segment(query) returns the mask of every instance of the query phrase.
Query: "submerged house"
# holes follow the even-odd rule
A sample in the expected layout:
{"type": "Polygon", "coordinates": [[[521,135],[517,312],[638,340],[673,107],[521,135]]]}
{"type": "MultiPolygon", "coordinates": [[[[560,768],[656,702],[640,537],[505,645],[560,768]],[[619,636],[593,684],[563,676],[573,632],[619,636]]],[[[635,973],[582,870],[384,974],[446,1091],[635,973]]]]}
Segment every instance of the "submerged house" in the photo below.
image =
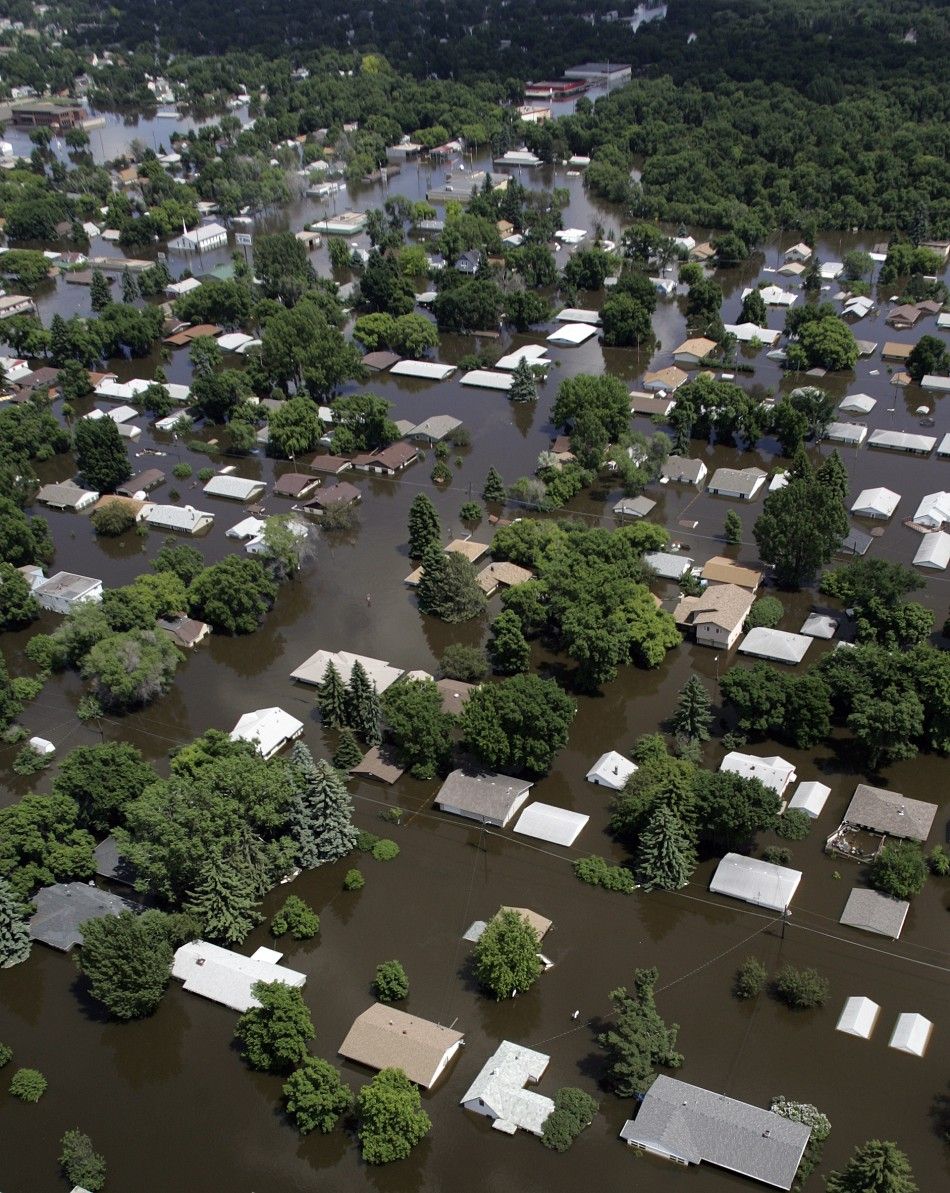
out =
{"type": "Polygon", "coordinates": [[[449,774],[436,796],[435,803],[441,810],[496,827],[505,827],[528,799],[532,782],[493,772],[457,769],[449,774]]]}
{"type": "Polygon", "coordinates": [[[339,1053],[347,1059],[373,1069],[400,1068],[412,1082],[426,1089],[431,1089],[464,1042],[464,1034],[381,1003],[376,1003],[357,1017],[339,1048],[339,1053]]]}
{"type": "Polygon", "coordinates": [[[525,1088],[528,1083],[538,1083],[551,1059],[547,1055],[504,1040],[485,1064],[460,1101],[465,1109],[490,1118],[494,1129],[510,1135],[521,1129],[538,1136],[542,1135],[544,1123],[555,1108],[552,1099],[525,1088]]]}

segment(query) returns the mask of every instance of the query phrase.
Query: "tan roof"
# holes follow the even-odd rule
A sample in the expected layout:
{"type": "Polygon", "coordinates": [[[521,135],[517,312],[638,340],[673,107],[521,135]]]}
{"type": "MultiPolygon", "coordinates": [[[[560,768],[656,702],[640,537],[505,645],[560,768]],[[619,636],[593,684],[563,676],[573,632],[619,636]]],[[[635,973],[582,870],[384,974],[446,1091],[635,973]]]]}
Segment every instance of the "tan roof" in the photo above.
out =
{"type": "Polygon", "coordinates": [[[754,592],[759,586],[762,580],[762,572],[758,570],[741,566],[726,557],[718,556],[710,559],[702,568],[703,577],[709,582],[727,584],[749,589],[754,592]]]}
{"type": "Polygon", "coordinates": [[[914,344],[899,342],[889,341],[884,344],[882,351],[882,357],[894,359],[906,360],[914,349],[914,344]]]}
{"type": "Polygon", "coordinates": [[[477,574],[476,581],[486,594],[491,594],[500,586],[513,587],[534,578],[533,573],[528,569],[515,564],[509,561],[495,561],[488,565],[477,574]]]}
{"type": "Polygon", "coordinates": [[[536,933],[540,941],[551,927],[553,921],[528,908],[507,906],[503,905],[492,919],[496,919],[504,912],[517,912],[536,933]]]}
{"type": "Polygon", "coordinates": [[[405,771],[395,762],[395,753],[389,746],[373,746],[357,765],[351,768],[350,773],[355,776],[378,780],[388,784],[396,782],[405,771]]]}
{"type": "Polygon", "coordinates": [[[441,712],[458,716],[471,694],[479,686],[454,679],[445,678],[435,682],[441,698],[441,712]]]}
{"type": "Polygon", "coordinates": [[[754,599],[750,592],[733,584],[712,584],[699,597],[682,597],[672,614],[677,625],[696,626],[703,624],[713,624],[731,632],[744,621],[748,614],[754,599]]]}
{"type": "Polygon", "coordinates": [[[464,556],[473,563],[489,550],[489,544],[477,542],[470,539],[453,539],[445,548],[445,552],[455,552],[464,556]]]}
{"type": "Polygon", "coordinates": [[[381,1003],[376,1003],[358,1016],[340,1047],[339,1052],[345,1058],[378,1070],[394,1067],[402,1069],[413,1082],[426,1088],[432,1084],[446,1052],[457,1045],[464,1037],[462,1033],[416,1017],[381,1003]]]}
{"type": "Polygon", "coordinates": [[[704,337],[699,337],[686,340],[674,350],[674,355],[686,353],[702,358],[708,355],[716,346],[716,342],[704,337]]]}
{"type": "Polygon", "coordinates": [[[661,383],[668,389],[676,389],[688,380],[688,374],[676,366],[671,366],[654,372],[648,372],[644,374],[644,384],[648,385],[652,382],[661,383]]]}
{"type": "Polygon", "coordinates": [[[96,501],[93,507],[93,512],[98,511],[108,506],[116,504],[126,507],[132,514],[137,516],[146,503],[144,501],[121,495],[114,494],[110,494],[101,497],[96,501]]]}

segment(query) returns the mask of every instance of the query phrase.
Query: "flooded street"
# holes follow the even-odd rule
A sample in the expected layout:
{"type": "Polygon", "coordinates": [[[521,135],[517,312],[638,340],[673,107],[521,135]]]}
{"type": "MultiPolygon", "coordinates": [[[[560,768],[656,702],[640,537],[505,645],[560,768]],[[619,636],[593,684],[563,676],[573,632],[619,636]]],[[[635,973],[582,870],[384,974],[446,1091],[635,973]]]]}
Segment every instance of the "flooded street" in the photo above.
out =
{"type": "MultiPolygon", "coordinates": [[[[845,928],[837,920],[861,870],[821,852],[863,774],[857,759],[822,746],[810,753],[756,741],[751,751],[788,757],[802,780],[820,778],[833,792],[807,840],[791,843],[792,865],[805,872],[785,931],[770,913],[707,893],[713,863],[705,862],[685,891],[621,897],[577,882],[568,862],[589,852],[624,857],[605,833],[610,793],[583,781],[589,766],[607,749],[628,753],[637,736],[663,726],[688,675],[698,673],[711,690],[736,658],[684,643],[653,672],[628,667],[596,697],[580,696],[569,744],[532,795],[592,817],[572,850],[528,843],[506,831],[484,831],[432,809],[439,782],[353,783],[359,826],[395,838],[402,854],[390,864],[364,860],[365,890],[342,892],[343,863],[305,874],[267,899],[270,914],[291,889],[319,912],[322,930],[313,942],[281,941],[287,964],[308,974],[304,995],[317,1028],[314,1053],[332,1060],[353,1019],[371,1002],[370,983],[377,963],[398,956],[411,981],[407,1010],[466,1032],[462,1055],[423,1103],[434,1129],[407,1162],[369,1169],[344,1133],[301,1139],[280,1113],[280,1079],[249,1072],[232,1045],[235,1014],[171,986],[155,1018],[120,1026],[79,994],[73,960],[37,944],[28,963],[0,972],[0,1038],[50,1082],[38,1106],[0,1098],[0,1185],[5,1193],[39,1193],[57,1188],[57,1144],[66,1128],[81,1126],[108,1160],[110,1191],[274,1193],[310,1189],[495,1193],[573,1190],[595,1176],[603,1187],[720,1193],[752,1188],[748,1182],[707,1166],[687,1174],[676,1165],[635,1157],[616,1137],[635,1105],[597,1091],[601,1057],[594,1038],[610,1008],[608,993],[642,967],[658,967],[657,1005],[665,1020],[681,1024],[682,1079],[761,1106],[777,1093],[816,1104],[833,1123],[820,1172],[841,1165],[858,1142],[894,1138],[909,1156],[922,1193],[947,1187],[950,1159],[930,1113],[935,1098],[950,1091],[948,997],[950,884],[933,878],[914,902],[899,942],[845,928]],[[601,1098],[601,1113],[565,1156],[550,1152],[531,1136],[505,1137],[457,1105],[476,1073],[503,1038],[551,1054],[538,1093],[576,1084],[601,1098]],[[555,922],[544,951],[556,963],[527,995],[498,1005],[479,997],[467,972],[466,928],[504,904],[530,907],[555,922]],[[734,969],[751,953],[775,971],[784,963],[814,966],[831,981],[831,997],[820,1011],[794,1013],[764,995],[749,1006],[730,996],[734,969]],[[936,1023],[928,1054],[921,1060],[886,1047],[896,1016],[917,1011],[936,1023]],[[867,995],[882,1007],[870,1042],[833,1030],[850,995],[867,995]],[[401,827],[384,826],[378,814],[388,804],[408,811],[401,827]]],[[[653,323],[662,344],[652,354],[602,348],[596,338],[577,348],[549,347],[554,365],[533,409],[516,408],[495,391],[374,374],[363,387],[392,401],[395,420],[453,413],[469,428],[472,443],[450,459],[452,486],[438,490],[429,481],[433,455],[391,480],[349,474],[364,495],[353,531],[317,537],[317,556],[281,594],[260,631],[243,639],[215,636],[188,657],[171,692],[138,714],[102,721],[104,738],[130,740],[164,773],[168,751],[211,727],[227,730],[248,710],[277,704],[306,722],[304,741],[320,757],[335,748],[312,708],[313,689],[292,684],[288,674],[316,649],[349,650],[432,672],[448,642],[481,643],[489,619],[453,627],[421,616],[403,580],[412,567],[406,550],[407,509],[420,488],[433,498],[447,539],[466,532],[457,515],[494,465],[509,484],[532,470],[554,433],[549,414],[561,379],[581,373],[613,372],[637,389],[644,369],[665,367],[686,331],[680,302],[661,300],[653,323]]],[[[682,486],[652,486],[653,520],[667,526],[698,563],[725,551],[749,565],[757,559],[751,531],[763,499],[739,504],[682,486]],[[721,536],[728,509],[742,515],[744,544],[726,550],[721,536]]],[[[924,494],[950,487],[950,460],[838,447],[849,472],[851,501],[863,487],[888,486],[903,498],[869,553],[909,565],[920,537],[902,525],[924,494]]],[[[110,588],[133,580],[162,546],[162,534],[96,541],[84,517],[37,507],[52,527],[58,568],[100,576],[110,588]]],[[[129,450],[135,472],[155,465],[169,476],[157,499],[177,487],[183,501],[215,513],[214,528],[196,543],[209,562],[239,548],[224,532],[246,515],[242,504],[203,495],[199,480],[173,481],[170,470],[181,459],[197,469],[219,462],[147,427],[129,450]]],[[[920,404],[935,412],[925,434],[942,437],[950,423],[937,395],[894,387],[879,351],[848,373],[817,380],[837,397],[863,391],[878,400],[867,427],[917,431],[920,404]]],[[[72,674],[54,677],[21,718],[29,730],[53,740],[59,760],[75,746],[99,741],[99,731],[74,717],[82,685],[72,674]]],[[[943,839],[948,815],[946,760],[925,754],[889,768],[877,781],[906,795],[941,803],[929,845],[943,839]]],[[[564,226],[620,230],[617,215],[585,195],[582,177],[548,168],[524,173],[525,185],[569,188],[564,226]]],[[[787,466],[774,442],[751,454],[693,443],[689,452],[715,466],[787,466]]],[[[38,301],[42,318],[89,310],[89,290],[59,280],[38,301]]],[[[853,326],[860,339],[912,341],[937,332],[932,315],[904,334],[884,325],[884,308],[853,326]]],[[[762,349],[742,382],[773,394],[812,379],[787,380],[762,349]]],[[[619,491],[602,488],[583,494],[565,511],[610,525],[619,491]]],[[[715,275],[725,291],[724,321],[737,321],[742,290],[758,276],[753,265],[715,275]]],[[[4,634],[3,650],[12,675],[30,671],[21,652],[30,633],[51,630],[60,619],[46,613],[28,632],[4,634]]],[[[27,779],[8,773],[16,747],[5,746],[4,804],[32,789],[47,791],[56,768],[27,779]]],[[[417,199],[441,174],[409,164],[389,188],[417,199]]],[[[871,234],[819,241],[818,254],[825,262],[887,238],[871,234]]],[[[325,206],[303,199],[257,228],[301,227],[325,206]]],[[[948,610],[948,580],[936,573],[919,595],[941,627],[948,610]]],[[[821,596],[783,593],[784,629],[797,630],[821,596]]],[[[257,456],[236,462],[238,475],[269,480],[295,466],[257,456]]],[[[329,211],[382,205],[381,187],[331,196],[329,211]]],[[[437,357],[453,364],[477,346],[473,338],[445,336],[437,357]]],[[[189,380],[188,352],[177,349],[165,366],[170,381],[189,380]]],[[[157,358],[114,364],[121,378],[152,375],[157,358]]],[[[58,457],[38,469],[44,482],[70,476],[72,464],[58,457]]],[[[754,259],[762,269],[774,269],[790,235],[754,259]]],[[[191,265],[196,274],[230,259],[224,248],[191,265]]],[[[705,764],[716,768],[723,753],[717,740],[706,747],[705,764]]],[[[369,1073],[345,1063],[344,1076],[356,1087],[369,1073]]],[[[266,513],[287,512],[291,503],[267,495],[266,513]]],[[[319,273],[329,272],[326,244],[312,258],[319,273]]],[[[241,951],[271,943],[261,926],[241,951]]],[[[834,644],[816,641],[806,657],[809,665],[834,644]]],[[[539,343],[552,325],[510,341],[539,343]]],[[[768,326],[781,329],[785,313],[770,308],[768,326]]],[[[483,521],[472,537],[488,542],[493,529],[483,521]]],[[[171,257],[168,267],[178,277],[187,261],[171,257]]],[[[580,305],[600,305],[603,295],[580,296],[580,305]]],[[[111,255],[114,247],[95,241],[91,252],[111,255]]],[[[149,143],[152,132],[119,128],[149,143]]]]}

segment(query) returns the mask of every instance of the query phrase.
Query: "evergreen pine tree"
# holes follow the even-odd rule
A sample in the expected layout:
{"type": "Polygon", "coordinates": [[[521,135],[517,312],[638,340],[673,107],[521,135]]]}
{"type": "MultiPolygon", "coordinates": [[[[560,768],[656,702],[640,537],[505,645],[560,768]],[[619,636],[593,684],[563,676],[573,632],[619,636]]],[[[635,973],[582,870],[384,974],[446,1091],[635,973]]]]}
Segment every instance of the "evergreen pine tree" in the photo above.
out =
{"type": "Polygon", "coordinates": [[[361,664],[357,661],[353,667],[346,693],[346,723],[358,737],[371,746],[379,744],[381,737],[380,721],[381,717],[379,698],[374,683],[370,680],[361,664]]]}
{"type": "Polygon", "coordinates": [[[333,662],[329,662],[322,680],[317,686],[316,702],[320,711],[322,723],[329,728],[337,729],[347,724],[346,689],[341,677],[333,662]]]}
{"type": "Polygon", "coordinates": [[[98,269],[93,272],[90,288],[91,307],[94,312],[99,312],[111,302],[110,286],[104,274],[98,269]]]}
{"type": "Polygon", "coordinates": [[[843,505],[846,501],[848,494],[849,483],[847,471],[836,448],[824,461],[817,470],[815,474],[816,480],[838,497],[843,505]]]}
{"type": "Polygon", "coordinates": [[[122,299],[125,304],[133,304],[139,296],[139,289],[136,280],[127,267],[122,274],[122,299]]]}
{"type": "Polygon", "coordinates": [[[856,1148],[850,1160],[842,1171],[830,1173],[826,1179],[827,1193],[917,1193],[918,1189],[908,1158],[893,1142],[872,1140],[856,1148]]]}
{"type": "Polygon", "coordinates": [[[515,403],[529,403],[537,400],[537,384],[530,364],[523,356],[514,369],[512,376],[512,381],[508,394],[509,399],[515,403]]]}
{"type": "Polygon", "coordinates": [[[333,767],[341,771],[348,772],[362,760],[363,753],[352,732],[349,728],[344,728],[341,732],[337,748],[332,758],[333,767]]]}
{"type": "Polygon", "coordinates": [[[31,948],[31,940],[27,924],[27,911],[11,887],[4,879],[0,878],[0,968],[10,967],[26,960],[29,956],[31,948]]]}
{"type": "Polygon", "coordinates": [[[433,544],[439,545],[441,537],[441,526],[437,512],[430,498],[424,493],[420,492],[414,499],[410,507],[408,524],[409,542],[409,554],[412,559],[419,559],[424,555],[426,548],[433,544]]]}
{"type": "Polygon", "coordinates": [[[262,917],[257,911],[257,899],[252,878],[230,858],[226,859],[214,852],[208,858],[200,873],[197,885],[185,904],[185,910],[196,917],[202,926],[203,936],[212,941],[223,941],[228,944],[240,944],[262,917]]]}
{"type": "Polygon", "coordinates": [[[511,675],[527,671],[530,659],[530,647],[524,636],[520,619],[512,610],[505,610],[492,623],[490,629],[491,636],[488,645],[488,651],[494,670],[500,674],[511,675]]]}
{"type": "Polygon", "coordinates": [[[676,890],[686,885],[696,865],[697,859],[693,842],[679,815],[669,806],[660,802],[655,808],[639,839],[636,857],[636,869],[645,885],[668,890],[676,890]]]}
{"type": "Polygon", "coordinates": [[[681,736],[699,742],[708,740],[710,736],[710,727],[712,722],[711,701],[708,693],[698,676],[692,675],[680,691],[677,707],[673,717],[673,725],[676,733],[681,736]]]}
{"type": "Polygon", "coordinates": [[[483,499],[488,502],[503,503],[506,498],[505,486],[501,476],[494,467],[490,467],[483,486],[482,495],[483,499]]]}
{"type": "Polygon", "coordinates": [[[298,790],[292,802],[289,817],[291,835],[295,844],[295,859],[301,867],[308,869],[340,859],[355,847],[357,834],[352,822],[352,802],[341,775],[333,766],[323,760],[315,763],[309,750],[299,742],[292,751],[292,763],[297,776],[298,790]]]}
{"type": "Polygon", "coordinates": [[[726,514],[724,529],[724,533],[727,544],[736,545],[741,542],[742,530],[742,524],[741,519],[735,511],[731,510],[726,514]]]}
{"type": "Polygon", "coordinates": [[[68,326],[63,317],[58,314],[54,314],[50,323],[50,355],[54,364],[60,366],[71,357],[71,347],[68,326]]]}
{"type": "Polygon", "coordinates": [[[443,591],[448,567],[447,557],[438,544],[432,544],[425,552],[422,559],[422,574],[417,588],[418,602],[421,611],[436,616],[441,616],[442,610],[443,591]]]}

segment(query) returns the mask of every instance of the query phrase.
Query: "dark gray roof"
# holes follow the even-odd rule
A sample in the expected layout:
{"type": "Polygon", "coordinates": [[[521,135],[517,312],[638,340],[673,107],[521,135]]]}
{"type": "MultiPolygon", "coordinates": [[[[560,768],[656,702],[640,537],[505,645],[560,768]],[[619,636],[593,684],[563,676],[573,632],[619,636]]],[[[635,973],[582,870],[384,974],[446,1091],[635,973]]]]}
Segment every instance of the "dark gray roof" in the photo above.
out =
{"type": "Polygon", "coordinates": [[[620,1135],[627,1142],[692,1163],[708,1162],[781,1189],[790,1190],[812,1129],[776,1114],[708,1090],[660,1074],[646,1094],[635,1119],[626,1121],[620,1135]]]}
{"type": "Polygon", "coordinates": [[[131,886],[134,881],[134,872],[126,861],[120,857],[116,841],[110,835],[97,845],[94,850],[97,875],[117,883],[131,886]]]}
{"type": "Polygon", "coordinates": [[[937,804],[907,798],[902,794],[859,783],[844,816],[845,822],[895,837],[925,842],[929,834],[937,811],[937,804]]]}
{"type": "Polygon", "coordinates": [[[71,882],[42,888],[32,899],[37,909],[29,923],[31,938],[68,953],[75,945],[82,943],[81,925],[88,920],[110,915],[117,915],[126,910],[137,910],[136,904],[81,882],[71,882]]]}

